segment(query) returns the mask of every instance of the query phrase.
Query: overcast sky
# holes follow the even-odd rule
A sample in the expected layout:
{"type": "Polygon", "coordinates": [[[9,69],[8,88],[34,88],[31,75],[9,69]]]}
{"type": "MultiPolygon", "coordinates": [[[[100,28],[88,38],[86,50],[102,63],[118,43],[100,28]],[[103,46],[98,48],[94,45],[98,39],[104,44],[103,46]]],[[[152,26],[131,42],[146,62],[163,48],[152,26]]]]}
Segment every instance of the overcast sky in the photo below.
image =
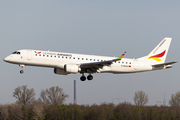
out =
{"type": "Polygon", "coordinates": [[[149,95],[149,101],[148,105],[155,105],[159,101],[163,101],[165,92],[166,105],[172,93],[173,94],[180,90],[180,84],[179,63],[175,64],[172,69],[132,74],[121,74],[117,75],[109,74],[93,74],[94,78],[92,81],[81,82],[79,79],[81,75],[79,74],[73,74],[65,76],[53,74],[53,69],[49,68],[32,67],[26,66],[24,74],[22,75],[18,72],[22,69],[17,65],[6,63],[2,59],[16,50],[23,49],[29,49],[46,50],[62,52],[78,53],[95,55],[110,56],[120,56],[124,51],[128,51],[125,57],[130,58],[138,58],[146,55],[165,37],[172,37],[172,41],[166,61],[167,62],[176,61],[180,61],[179,49],[180,41],[180,6],[180,1],[166,1],[162,0],[158,1],[153,0],[149,1],[139,0],[135,1],[109,0],[90,1],[76,0],[63,1],[59,0],[33,0],[29,1],[17,0],[2,0],[0,3],[0,48],[1,54],[0,69],[1,75],[0,82],[0,102],[2,104],[15,102],[17,100],[11,96],[17,86],[28,85],[28,88],[34,88],[36,93],[36,98],[38,98],[41,90],[55,86],[61,87],[69,96],[66,102],[68,104],[73,102],[73,80],[77,80],[77,104],[99,104],[104,102],[108,103],[112,102],[118,104],[118,97],[120,102],[126,101],[133,103],[134,91],[142,90],[149,95]]]}

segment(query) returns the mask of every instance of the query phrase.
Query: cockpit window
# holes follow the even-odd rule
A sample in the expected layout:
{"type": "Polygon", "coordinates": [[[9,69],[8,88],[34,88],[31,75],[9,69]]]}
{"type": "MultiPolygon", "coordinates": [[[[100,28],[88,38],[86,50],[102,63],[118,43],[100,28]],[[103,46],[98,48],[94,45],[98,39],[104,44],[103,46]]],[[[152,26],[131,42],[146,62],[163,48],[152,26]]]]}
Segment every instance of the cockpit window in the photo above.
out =
{"type": "Polygon", "coordinates": [[[21,53],[16,51],[11,54],[19,54],[21,53]]]}
{"type": "Polygon", "coordinates": [[[16,51],[11,54],[16,54],[18,52],[16,51]]]}

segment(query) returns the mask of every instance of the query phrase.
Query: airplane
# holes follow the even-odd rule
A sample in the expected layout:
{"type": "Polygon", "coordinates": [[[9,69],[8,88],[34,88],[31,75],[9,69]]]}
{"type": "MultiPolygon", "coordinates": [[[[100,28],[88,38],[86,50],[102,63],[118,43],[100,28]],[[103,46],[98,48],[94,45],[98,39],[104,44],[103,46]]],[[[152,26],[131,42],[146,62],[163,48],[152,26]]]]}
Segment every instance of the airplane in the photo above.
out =
{"type": "Polygon", "coordinates": [[[54,68],[54,73],[62,75],[75,74],[79,73],[83,75],[80,78],[81,82],[86,80],[85,73],[86,73],[90,74],[87,76],[88,81],[93,79],[92,73],[111,73],[115,74],[132,73],[142,72],[149,71],[164,69],[171,68],[173,64],[177,62],[171,62],[165,63],[165,61],[169,48],[172,38],[165,37],[147,56],[145,56],[140,58],[134,59],[123,58],[126,53],[125,51],[120,57],[110,57],[93,55],[79,54],[70,53],[58,52],[46,51],[38,50],[24,49],[13,52],[12,54],[4,58],[4,61],[10,63],[14,64],[18,64],[21,68],[22,69],[20,72],[21,74],[25,72],[23,70],[24,66],[32,66],[47,67],[54,68]]]}

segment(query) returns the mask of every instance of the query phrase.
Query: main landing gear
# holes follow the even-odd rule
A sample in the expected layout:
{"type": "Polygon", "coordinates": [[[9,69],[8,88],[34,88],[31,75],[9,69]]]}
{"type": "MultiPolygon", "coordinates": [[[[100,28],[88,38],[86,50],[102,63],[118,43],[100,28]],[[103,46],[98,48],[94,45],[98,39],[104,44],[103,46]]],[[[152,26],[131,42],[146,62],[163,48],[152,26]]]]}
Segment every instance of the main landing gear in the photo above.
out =
{"type": "MultiPolygon", "coordinates": [[[[81,81],[85,81],[86,79],[86,77],[84,76],[84,72],[80,78],[81,81]]],[[[93,78],[93,77],[90,73],[87,77],[88,80],[92,80],[93,78]]]]}
{"type": "Polygon", "coordinates": [[[20,70],[20,73],[23,74],[25,72],[23,71],[24,65],[18,65],[20,66],[22,70],[20,70]]]}

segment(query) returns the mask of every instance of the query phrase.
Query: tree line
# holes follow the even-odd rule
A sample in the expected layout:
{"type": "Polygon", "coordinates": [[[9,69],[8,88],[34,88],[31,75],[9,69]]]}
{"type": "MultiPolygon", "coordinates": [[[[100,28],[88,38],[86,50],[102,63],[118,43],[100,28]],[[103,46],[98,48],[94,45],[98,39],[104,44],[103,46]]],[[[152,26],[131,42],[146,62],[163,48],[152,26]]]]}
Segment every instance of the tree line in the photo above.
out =
{"type": "Polygon", "coordinates": [[[65,104],[61,105],[49,105],[45,103],[41,102],[33,102],[32,104],[28,105],[19,105],[15,103],[3,105],[0,105],[0,120],[179,120],[180,118],[180,107],[176,107],[172,106],[171,107],[163,106],[157,107],[159,106],[139,106],[133,105],[130,103],[124,102],[119,104],[115,106],[114,104],[110,103],[104,103],[100,105],[96,105],[96,104],[90,106],[88,105],[76,105],[72,104],[66,105],[65,104]]]}
{"type": "Polygon", "coordinates": [[[41,90],[40,97],[37,99],[35,99],[35,91],[32,87],[31,89],[27,88],[27,85],[16,87],[12,95],[18,100],[15,103],[0,105],[0,120],[130,120],[135,119],[140,120],[145,119],[143,120],[161,119],[159,120],[168,119],[180,119],[180,106],[179,108],[180,102],[180,92],[175,93],[177,94],[172,94],[171,98],[169,102],[170,106],[145,106],[148,102],[148,96],[145,92],[141,91],[135,92],[134,97],[134,101],[135,105],[127,102],[120,103],[116,105],[112,103],[103,103],[100,105],[92,104],[94,105],[84,105],[64,104],[66,100],[69,96],[65,93],[64,93],[62,88],[56,87],[52,87],[45,90],[41,90]]]}
{"type": "MultiPolygon", "coordinates": [[[[24,85],[16,87],[13,93],[13,97],[14,97],[17,99],[16,103],[20,105],[29,105],[36,101],[46,103],[46,104],[51,105],[60,105],[64,104],[64,103],[69,96],[69,95],[64,93],[62,88],[61,88],[57,86],[55,88],[55,86],[45,90],[41,90],[40,97],[36,100],[35,97],[35,91],[32,87],[31,89],[27,88],[27,85],[24,85]]],[[[136,91],[134,95],[134,102],[136,106],[145,106],[148,102],[148,95],[144,92],[141,89],[140,91],[136,91]]],[[[172,106],[180,106],[180,91],[179,91],[176,93],[171,95],[171,99],[169,101],[169,105],[172,106]]]]}

